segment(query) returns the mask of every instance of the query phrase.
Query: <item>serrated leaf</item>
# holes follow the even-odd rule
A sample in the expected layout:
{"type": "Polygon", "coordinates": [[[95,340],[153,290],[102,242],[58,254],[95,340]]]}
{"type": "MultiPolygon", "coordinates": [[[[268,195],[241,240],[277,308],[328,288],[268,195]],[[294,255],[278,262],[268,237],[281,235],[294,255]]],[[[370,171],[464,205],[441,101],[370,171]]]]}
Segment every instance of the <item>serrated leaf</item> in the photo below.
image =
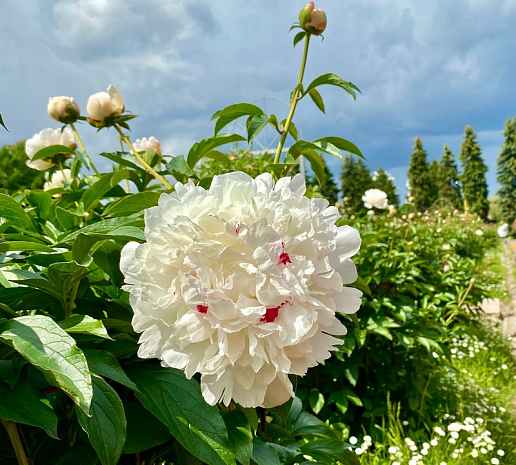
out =
{"type": "Polygon", "coordinates": [[[21,377],[12,389],[5,384],[0,382],[0,418],[2,419],[38,427],[44,429],[47,434],[53,438],[58,439],[57,429],[58,419],[56,414],[40,389],[35,385],[26,377],[21,377]]]}
{"type": "Polygon", "coordinates": [[[9,221],[12,226],[16,228],[21,227],[22,229],[26,229],[34,231],[35,228],[29,216],[25,212],[19,203],[11,197],[5,194],[0,193],[0,218],[4,218],[9,221]]]}
{"type": "Polygon", "coordinates": [[[103,465],[116,465],[122,452],[126,437],[126,422],[125,413],[122,402],[115,390],[101,378],[96,376],[92,378],[93,386],[93,397],[90,410],[88,415],[81,410],[76,408],[77,417],[80,425],[87,434],[92,445],[98,455],[100,460],[103,465]]]}
{"type": "Polygon", "coordinates": [[[53,146],[48,146],[42,149],[35,153],[31,160],[32,161],[49,158],[55,155],[60,154],[75,154],[75,149],[62,145],[51,145],[53,146]]]}
{"type": "Polygon", "coordinates": [[[115,172],[102,175],[100,179],[91,186],[83,195],[82,200],[84,207],[84,211],[86,212],[91,210],[97,206],[101,198],[110,190],[117,185],[123,180],[129,178],[129,171],[125,169],[121,169],[115,172]]]}
{"type": "Polygon", "coordinates": [[[188,154],[187,159],[188,166],[193,169],[198,162],[209,152],[220,146],[232,143],[246,140],[247,139],[237,134],[223,133],[220,133],[211,138],[204,139],[193,145],[188,154]]]}
{"type": "Polygon", "coordinates": [[[107,339],[111,339],[107,331],[102,322],[87,315],[70,315],[69,318],[58,323],[60,327],[68,333],[75,333],[88,334],[107,339]]]}
{"type": "Polygon", "coordinates": [[[49,317],[41,315],[35,315],[15,318],[0,324],[0,337],[10,343],[14,349],[30,363],[43,372],[51,384],[62,389],[83,411],[88,412],[93,394],[91,380],[86,359],[83,353],[77,346],[75,340],[62,329],[49,317]]]}
{"type": "Polygon", "coordinates": [[[308,94],[316,106],[324,113],[325,113],[325,108],[323,99],[319,92],[314,88],[308,90],[308,94]]]}
{"type": "Polygon", "coordinates": [[[127,376],[120,365],[116,357],[110,352],[104,350],[84,349],[84,352],[90,371],[96,374],[113,380],[133,390],[137,391],[138,389],[135,383],[132,382],[127,376]]]}
{"type": "Polygon", "coordinates": [[[343,89],[350,94],[353,99],[356,100],[356,91],[360,92],[359,88],[350,82],[342,80],[341,78],[336,75],[332,73],[328,73],[320,76],[313,80],[306,89],[305,92],[306,93],[320,85],[333,85],[339,87],[343,89]]]}
{"type": "Polygon", "coordinates": [[[199,384],[193,379],[189,380],[185,378],[184,373],[178,370],[162,367],[156,363],[139,363],[126,367],[129,376],[139,388],[140,393],[135,393],[144,406],[169,427],[170,431],[183,447],[200,459],[213,465],[224,464],[236,464],[234,453],[227,447],[228,439],[226,427],[218,409],[207,404],[201,394],[199,384]]]}
{"type": "Polygon", "coordinates": [[[262,109],[255,105],[247,103],[236,103],[238,104],[233,104],[223,109],[218,111],[212,116],[211,120],[216,118],[217,120],[215,127],[215,136],[226,126],[231,122],[243,116],[254,115],[265,115],[262,109]]]}

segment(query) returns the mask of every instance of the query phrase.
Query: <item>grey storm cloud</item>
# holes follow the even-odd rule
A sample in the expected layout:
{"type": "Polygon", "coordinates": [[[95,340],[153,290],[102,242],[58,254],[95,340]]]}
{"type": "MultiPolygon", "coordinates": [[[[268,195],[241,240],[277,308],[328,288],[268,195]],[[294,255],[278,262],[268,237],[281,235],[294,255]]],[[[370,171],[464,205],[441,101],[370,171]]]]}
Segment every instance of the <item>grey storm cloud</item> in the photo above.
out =
{"type": "MultiPolygon", "coordinates": [[[[193,142],[212,135],[213,127],[209,120],[214,111],[232,103],[247,101],[266,105],[282,119],[288,111],[283,104],[296,82],[302,48],[292,49],[293,33],[287,33],[304,1],[260,2],[185,0],[91,0],[29,1],[4,0],[0,7],[0,54],[3,63],[0,75],[0,111],[11,132],[0,131],[0,145],[24,139],[53,124],[46,114],[48,96],[74,95],[84,110],[88,96],[114,83],[120,88],[128,109],[141,116],[132,123],[134,138],[155,135],[170,154],[186,153],[193,142]]],[[[489,169],[490,194],[496,190],[495,169],[505,119],[516,115],[516,44],[513,33],[516,22],[516,0],[394,1],[322,0],[316,4],[327,11],[328,25],[324,40],[312,40],[305,81],[331,71],[359,86],[362,92],[354,103],[342,90],[329,87],[319,88],[326,102],[326,116],[304,99],[299,106],[296,120],[306,140],[331,134],[349,139],[361,148],[372,170],[382,166],[395,175],[402,195],[414,137],[421,136],[431,159],[441,158],[445,142],[458,155],[465,125],[470,124],[477,132],[489,169]]],[[[84,126],[81,130],[91,152],[118,148],[116,135],[84,126]]],[[[333,172],[338,175],[339,160],[327,160],[333,172]]]]}

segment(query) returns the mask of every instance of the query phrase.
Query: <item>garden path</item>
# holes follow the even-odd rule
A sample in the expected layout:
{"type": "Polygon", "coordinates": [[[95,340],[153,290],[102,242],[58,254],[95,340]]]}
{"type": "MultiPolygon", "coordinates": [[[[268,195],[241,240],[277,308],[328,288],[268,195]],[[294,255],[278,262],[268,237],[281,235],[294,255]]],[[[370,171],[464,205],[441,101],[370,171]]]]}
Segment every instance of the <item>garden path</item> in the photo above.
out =
{"type": "Polygon", "coordinates": [[[516,240],[511,240],[508,245],[504,250],[504,264],[507,270],[507,276],[508,288],[510,296],[510,301],[506,302],[495,299],[487,299],[482,303],[482,307],[487,315],[501,319],[502,323],[503,333],[508,337],[512,337],[511,344],[516,354],[516,283],[514,277],[513,268],[516,267],[516,240]]]}

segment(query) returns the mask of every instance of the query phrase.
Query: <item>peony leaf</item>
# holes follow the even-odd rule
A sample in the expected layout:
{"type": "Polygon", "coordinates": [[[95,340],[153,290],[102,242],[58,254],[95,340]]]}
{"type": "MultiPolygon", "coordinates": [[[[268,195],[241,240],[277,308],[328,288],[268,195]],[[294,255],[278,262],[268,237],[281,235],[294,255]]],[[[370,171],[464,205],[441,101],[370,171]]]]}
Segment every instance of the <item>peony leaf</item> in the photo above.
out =
{"type": "Polygon", "coordinates": [[[135,391],[138,390],[137,386],[127,376],[121,367],[116,357],[110,352],[103,350],[85,349],[84,353],[86,357],[89,368],[91,372],[113,380],[135,391]]]}
{"type": "Polygon", "coordinates": [[[143,211],[143,210],[151,207],[157,205],[161,193],[157,192],[146,191],[133,194],[122,198],[108,205],[104,211],[103,215],[115,217],[126,216],[143,211]]]}
{"type": "Polygon", "coordinates": [[[26,229],[34,231],[35,228],[30,218],[18,202],[8,195],[0,193],[0,218],[4,218],[9,221],[12,226],[16,228],[26,229]]]}
{"type": "Polygon", "coordinates": [[[336,459],[346,465],[360,465],[360,462],[354,452],[347,450],[346,444],[339,439],[321,439],[308,442],[302,445],[300,448],[303,454],[306,454],[311,456],[318,461],[324,463],[332,463],[336,459]]]}
{"type": "Polygon", "coordinates": [[[304,39],[306,35],[306,31],[303,30],[303,31],[297,33],[294,37],[293,42],[293,46],[295,47],[300,41],[304,39]]]}
{"type": "Polygon", "coordinates": [[[261,439],[256,437],[253,444],[253,453],[252,458],[254,462],[258,465],[281,465],[281,463],[277,453],[272,444],[263,442],[261,439]]]}
{"type": "Polygon", "coordinates": [[[237,103],[239,104],[234,104],[216,112],[210,120],[217,119],[215,127],[215,136],[226,126],[233,121],[243,116],[254,116],[261,115],[266,116],[262,109],[255,105],[247,103],[237,103]]]}
{"type": "Polygon", "coordinates": [[[147,409],[168,426],[170,431],[184,448],[203,461],[215,465],[223,465],[236,464],[235,454],[228,448],[228,437],[225,424],[217,408],[206,404],[201,394],[199,385],[194,379],[188,380],[181,371],[169,368],[163,368],[157,363],[138,363],[126,368],[129,376],[136,384],[141,392],[135,394],[147,409]]]}
{"type": "Polygon", "coordinates": [[[129,172],[125,169],[121,169],[112,173],[108,173],[104,175],[84,193],[82,200],[84,207],[84,211],[89,211],[96,207],[103,195],[117,185],[123,180],[129,178],[129,172]]]}
{"type": "Polygon", "coordinates": [[[0,253],[3,253],[7,251],[18,251],[23,252],[30,251],[51,252],[55,250],[48,246],[37,242],[29,241],[6,241],[0,243],[0,253]]]}
{"type": "Polygon", "coordinates": [[[268,123],[270,119],[264,114],[257,115],[253,115],[248,118],[246,125],[248,136],[248,143],[251,143],[258,135],[261,131],[268,123]]]}
{"type": "Polygon", "coordinates": [[[140,404],[135,402],[128,402],[124,404],[127,421],[127,436],[123,451],[124,454],[136,453],[144,451],[157,445],[159,445],[173,439],[168,427],[164,424],[140,404]]]}
{"type": "Polygon", "coordinates": [[[308,93],[310,90],[315,88],[320,85],[333,85],[339,87],[343,89],[350,94],[353,99],[356,100],[356,91],[360,92],[359,88],[350,82],[342,80],[341,78],[336,75],[332,73],[327,73],[329,74],[322,75],[313,80],[306,89],[304,93],[308,93]]]}
{"type": "Polygon", "coordinates": [[[187,160],[188,165],[192,170],[198,162],[209,152],[218,147],[227,144],[247,140],[244,137],[237,134],[225,133],[217,134],[212,138],[204,139],[194,144],[188,153],[187,160]]]}
{"type": "MultiPolygon", "coordinates": [[[[339,149],[347,152],[352,153],[364,159],[364,157],[360,150],[356,145],[351,142],[339,137],[331,136],[317,139],[312,143],[317,144],[328,143],[335,147],[339,149]]],[[[338,158],[342,158],[339,155],[338,158]]]]}
{"type": "Polygon", "coordinates": [[[87,315],[70,315],[68,318],[58,323],[60,327],[68,333],[75,333],[88,334],[107,339],[112,339],[107,332],[107,331],[102,322],[87,315]]]}
{"type": "Polygon", "coordinates": [[[314,88],[312,88],[307,92],[310,97],[317,107],[324,113],[325,113],[325,108],[324,103],[322,97],[318,91],[314,88]]]}
{"type": "Polygon", "coordinates": [[[92,378],[93,386],[93,397],[89,414],[85,413],[76,407],[77,417],[80,425],[87,434],[92,445],[98,455],[102,465],[116,465],[122,452],[126,437],[126,428],[127,426],[123,404],[115,390],[105,381],[99,377],[95,376],[92,378]]]}
{"type": "Polygon", "coordinates": [[[74,154],[76,150],[67,146],[61,145],[52,145],[44,148],[35,153],[31,160],[34,161],[42,159],[46,159],[58,154],[64,154],[62,153],[70,154],[74,154]]]}
{"type": "Polygon", "coordinates": [[[140,217],[132,216],[117,218],[111,218],[106,220],[93,223],[69,234],[64,237],[60,238],[60,243],[71,243],[81,234],[86,234],[99,232],[100,233],[106,233],[122,226],[144,226],[143,221],[140,217]]]}
{"type": "Polygon", "coordinates": [[[320,412],[324,405],[325,401],[323,394],[318,390],[315,388],[313,388],[310,393],[309,398],[309,403],[312,410],[316,415],[320,412]]]}
{"type": "Polygon", "coordinates": [[[49,436],[58,439],[57,429],[58,419],[56,414],[48,402],[41,390],[26,377],[21,377],[12,389],[0,381],[0,419],[12,421],[42,428],[49,436]]]}
{"type": "Polygon", "coordinates": [[[0,324],[0,337],[15,349],[30,363],[44,373],[49,383],[62,389],[83,411],[88,412],[90,406],[93,393],[90,375],[84,354],[77,346],[75,340],[62,329],[49,317],[42,315],[33,315],[14,318],[0,324]]]}
{"type": "Polygon", "coordinates": [[[0,115],[0,125],[3,126],[9,133],[9,131],[4,123],[1,113],[0,115]]]}
{"type": "Polygon", "coordinates": [[[253,452],[253,434],[247,418],[244,412],[236,410],[231,410],[233,411],[224,412],[222,416],[226,425],[230,441],[232,448],[235,452],[236,458],[241,465],[249,465],[253,452]]]}

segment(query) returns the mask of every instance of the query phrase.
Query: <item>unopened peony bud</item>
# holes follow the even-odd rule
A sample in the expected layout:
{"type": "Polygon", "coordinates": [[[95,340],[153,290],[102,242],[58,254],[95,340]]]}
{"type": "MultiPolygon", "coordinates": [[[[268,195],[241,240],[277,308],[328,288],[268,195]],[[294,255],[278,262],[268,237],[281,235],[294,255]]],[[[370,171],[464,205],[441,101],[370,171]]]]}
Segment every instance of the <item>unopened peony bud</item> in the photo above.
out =
{"type": "Polygon", "coordinates": [[[80,109],[75,99],[71,97],[63,96],[56,97],[50,97],[48,105],[47,110],[50,117],[55,120],[67,124],[72,123],[76,121],[80,115],[80,109]]]}
{"type": "Polygon", "coordinates": [[[305,6],[299,13],[299,23],[301,27],[309,33],[315,35],[321,35],[324,31],[326,27],[327,23],[327,19],[326,14],[323,9],[315,9],[315,5],[314,2],[308,2],[305,6]]]}
{"type": "Polygon", "coordinates": [[[107,90],[107,92],[99,92],[89,97],[87,105],[88,122],[94,126],[99,128],[111,125],[111,120],[120,116],[124,109],[124,102],[120,92],[115,85],[110,85],[107,90]]]}
{"type": "Polygon", "coordinates": [[[137,152],[144,151],[151,149],[154,150],[157,154],[161,156],[162,152],[162,148],[160,142],[152,135],[149,139],[145,138],[135,140],[134,147],[137,152]]]}

